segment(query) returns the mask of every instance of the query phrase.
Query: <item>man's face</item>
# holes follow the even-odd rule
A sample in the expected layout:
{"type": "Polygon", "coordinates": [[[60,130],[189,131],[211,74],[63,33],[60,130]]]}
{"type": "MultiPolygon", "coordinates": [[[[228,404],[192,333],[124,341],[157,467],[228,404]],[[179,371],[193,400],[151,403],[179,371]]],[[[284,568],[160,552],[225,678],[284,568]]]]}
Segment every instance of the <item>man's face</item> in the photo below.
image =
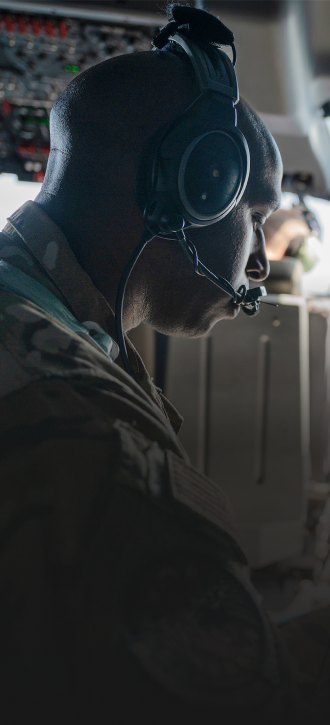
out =
{"type": "MultiPolygon", "coordinates": [[[[185,231],[186,238],[195,244],[200,260],[213,272],[229,280],[236,291],[243,284],[249,287],[249,280],[260,283],[269,275],[269,265],[266,255],[265,242],[262,226],[265,220],[279,207],[281,196],[282,162],[275,142],[260,123],[260,133],[242,113],[239,126],[248,140],[251,157],[251,168],[249,180],[241,202],[228,216],[215,224],[200,228],[190,228],[185,231]]],[[[196,337],[207,333],[215,323],[222,319],[235,317],[239,311],[232,299],[204,277],[197,275],[176,242],[155,238],[147,249],[148,258],[149,296],[150,304],[147,322],[161,333],[178,336],[196,337]]]]}

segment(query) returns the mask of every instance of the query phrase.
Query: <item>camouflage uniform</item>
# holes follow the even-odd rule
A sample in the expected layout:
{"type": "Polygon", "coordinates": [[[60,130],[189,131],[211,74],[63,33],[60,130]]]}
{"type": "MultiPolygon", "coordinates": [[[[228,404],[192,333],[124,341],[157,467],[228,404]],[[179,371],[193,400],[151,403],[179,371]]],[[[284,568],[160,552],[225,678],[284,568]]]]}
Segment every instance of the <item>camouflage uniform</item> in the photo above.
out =
{"type": "MultiPolygon", "coordinates": [[[[134,347],[127,341],[137,383],[124,372],[116,349],[113,311],[76,260],[62,232],[35,202],[28,202],[12,216],[0,237],[0,397],[1,413],[0,568],[2,723],[71,724],[134,723],[138,716],[146,723],[244,723],[289,723],[311,721],[315,695],[320,703],[319,719],[312,722],[327,722],[327,701],[322,682],[312,691],[310,684],[322,658],[322,642],[313,648],[315,629],[308,629],[315,672],[311,673],[288,624],[283,629],[297,663],[291,661],[284,639],[269,623],[249,582],[248,570],[229,501],[220,488],[192,467],[176,435],[182,420],[170,403],[157,391],[134,347]]],[[[322,632],[330,631],[329,615],[325,613],[322,632]]]]}

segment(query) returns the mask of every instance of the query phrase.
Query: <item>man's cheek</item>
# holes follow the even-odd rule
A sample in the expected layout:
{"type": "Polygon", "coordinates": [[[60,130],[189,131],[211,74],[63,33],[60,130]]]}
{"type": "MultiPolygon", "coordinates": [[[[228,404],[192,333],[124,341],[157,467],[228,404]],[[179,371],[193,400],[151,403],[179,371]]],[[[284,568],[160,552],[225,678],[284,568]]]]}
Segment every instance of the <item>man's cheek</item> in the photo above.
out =
{"type": "Polygon", "coordinates": [[[244,236],[242,239],[242,263],[245,269],[248,262],[250,256],[253,252],[256,241],[255,232],[253,226],[251,222],[248,222],[244,230],[244,236]]]}
{"type": "Polygon", "coordinates": [[[245,276],[245,271],[249,257],[251,253],[251,231],[248,226],[244,230],[240,229],[240,235],[235,241],[235,245],[234,249],[235,251],[234,257],[232,260],[233,277],[237,282],[242,283],[241,278],[245,276]]]}

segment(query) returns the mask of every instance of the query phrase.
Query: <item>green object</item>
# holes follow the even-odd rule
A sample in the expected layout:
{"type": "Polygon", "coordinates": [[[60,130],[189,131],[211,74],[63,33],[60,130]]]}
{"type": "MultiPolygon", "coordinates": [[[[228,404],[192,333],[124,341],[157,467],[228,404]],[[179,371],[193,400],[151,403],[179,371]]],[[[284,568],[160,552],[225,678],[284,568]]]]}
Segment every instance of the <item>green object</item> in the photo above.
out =
{"type": "MultiPolygon", "coordinates": [[[[90,335],[90,330],[82,323],[78,322],[69,310],[64,306],[60,300],[41,284],[18,269],[3,260],[0,260],[0,288],[16,293],[31,301],[53,317],[76,333],[82,333],[90,335]]],[[[110,336],[103,331],[90,337],[93,341],[108,358],[115,359],[117,346],[110,336]]]]}
{"type": "Polygon", "coordinates": [[[308,240],[306,240],[301,246],[298,251],[295,255],[295,259],[297,259],[302,263],[305,273],[311,271],[319,260],[319,258],[310,248],[308,244],[308,240]]]}
{"type": "Polygon", "coordinates": [[[68,72],[79,72],[80,68],[80,67],[76,65],[72,65],[68,64],[65,67],[65,71],[68,72]]]}

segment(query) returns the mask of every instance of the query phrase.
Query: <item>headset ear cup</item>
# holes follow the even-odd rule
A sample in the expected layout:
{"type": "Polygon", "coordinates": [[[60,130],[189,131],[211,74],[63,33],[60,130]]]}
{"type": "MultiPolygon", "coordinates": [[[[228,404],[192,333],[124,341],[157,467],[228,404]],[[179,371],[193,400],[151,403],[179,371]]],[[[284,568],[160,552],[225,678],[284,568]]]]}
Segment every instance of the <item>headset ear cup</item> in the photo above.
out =
{"type": "MultiPolygon", "coordinates": [[[[185,221],[186,228],[192,225],[205,226],[221,219],[229,213],[239,202],[245,190],[249,176],[250,162],[249,148],[244,136],[237,127],[231,128],[226,125],[221,129],[216,127],[205,133],[200,138],[216,135],[218,138],[227,136],[227,143],[234,145],[232,158],[236,160],[236,183],[233,174],[235,165],[230,162],[230,153],[228,148],[223,155],[228,157],[224,169],[223,183],[219,186],[218,193],[223,188],[224,199],[220,206],[220,213],[216,213],[216,197],[211,209],[207,210],[208,203],[201,209],[199,204],[189,202],[195,195],[194,185],[198,191],[203,176],[193,168],[188,176],[191,180],[191,190],[187,195],[187,182],[183,178],[186,155],[188,164],[191,156],[190,147],[199,144],[198,137],[194,139],[195,129],[185,121],[182,125],[170,122],[158,129],[146,142],[137,164],[134,182],[134,192],[137,203],[143,216],[149,200],[157,192],[159,199],[155,203],[155,207],[160,205],[160,211],[174,211],[182,216],[185,221]],[[187,144],[190,135],[193,134],[193,142],[187,144]],[[159,157],[160,165],[156,162],[162,148],[162,153],[159,157]],[[235,183],[229,179],[232,166],[231,176],[235,183]]],[[[202,155],[199,168],[204,168],[206,158],[202,155]]],[[[148,210],[149,223],[154,213],[154,208],[148,210]]],[[[154,220],[160,219],[159,209],[154,220]]]]}
{"type": "Polygon", "coordinates": [[[249,173],[249,153],[247,144],[243,135],[235,129],[226,128],[215,128],[200,135],[196,135],[186,147],[181,157],[180,165],[178,169],[178,200],[177,209],[184,217],[186,222],[198,226],[206,226],[222,219],[229,214],[239,201],[245,189],[249,173]]]}

